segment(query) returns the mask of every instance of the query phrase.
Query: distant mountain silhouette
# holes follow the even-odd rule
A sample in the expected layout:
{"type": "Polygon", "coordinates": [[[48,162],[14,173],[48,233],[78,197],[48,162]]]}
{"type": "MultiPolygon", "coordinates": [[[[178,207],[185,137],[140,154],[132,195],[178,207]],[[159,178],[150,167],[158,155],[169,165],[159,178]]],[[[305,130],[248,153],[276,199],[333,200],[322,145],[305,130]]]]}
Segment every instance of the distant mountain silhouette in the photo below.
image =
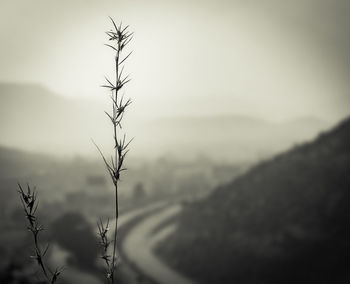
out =
{"type": "Polygon", "coordinates": [[[323,134],[314,141],[296,147],[268,161],[259,164],[232,182],[218,188],[209,196],[203,200],[187,205],[179,219],[177,232],[169,238],[157,248],[158,253],[164,256],[171,265],[204,283],[315,283],[349,283],[350,231],[350,117],[331,131],[323,134]]]}
{"type": "Polygon", "coordinates": [[[304,142],[313,138],[321,131],[326,130],[329,124],[321,120],[314,118],[303,118],[278,124],[252,117],[236,115],[227,115],[225,116],[169,118],[156,121],[149,128],[150,133],[162,133],[162,138],[163,148],[168,147],[179,156],[182,155],[190,156],[197,152],[208,154],[213,158],[227,158],[236,161],[247,160],[254,161],[268,157],[274,154],[285,150],[298,143],[304,142]]]}
{"type": "Polygon", "coordinates": [[[0,144],[25,150],[55,154],[66,154],[71,155],[77,153],[85,153],[92,149],[90,138],[97,134],[101,134],[100,130],[105,124],[103,112],[91,102],[71,100],[66,99],[39,85],[35,84],[26,84],[0,83],[0,129],[1,133],[0,144]]]}
{"type": "MultiPolygon", "coordinates": [[[[288,148],[295,144],[313,138],[321,131],[327,129],[328,123],[315,118],[305,118],[291,122],[278,124],[251,117],[234,115],[220,116],[159,118],[153,121],[148,118],[136,118],[131,115],[126,121],[125,128],[130,137],[135,137],[132,153],[136,156],[155,157],[166,155],[175,156],[179,158],[190,158],[205,154],[212,159],[225,159],[238,162],[243,160],[255,161],[272,155],[288,148]]],[[[111,131],[110,124],[104,113],[109,107],[97,102],[87,101],[80,99],[72,100],[66,99],[39,85],[30,84],[0,83],[0,144],[21,149],[60,155],[84,154],[96,155],[96,150],[91,142],[90,138],[94,138],[98,144],[112,146],[111,131]]]]}

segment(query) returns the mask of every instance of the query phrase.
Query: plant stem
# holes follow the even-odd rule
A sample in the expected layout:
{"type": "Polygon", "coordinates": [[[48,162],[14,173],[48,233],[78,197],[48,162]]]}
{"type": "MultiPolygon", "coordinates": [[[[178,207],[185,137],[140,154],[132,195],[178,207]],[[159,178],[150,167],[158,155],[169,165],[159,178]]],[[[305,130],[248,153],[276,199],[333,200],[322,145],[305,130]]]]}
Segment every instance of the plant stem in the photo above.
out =
{"type": "Polygon", "coordinates": [[[113,255],[112,262],[113,271],[112,276],[112,283],[115,283],[114,278],[115,280],[114,273],[115,269],[116,253],[117,245],[116,245],[117,240],[118,224],[118,203],[118,186],[116,183],[115,190],[115,222],[114,239],[113,255]]]}
{"type": "Polygon", "coordinates": [[[18,191],[28,224],[28,230],[32,233],[34,242],[35,255],[30,257],[34,258],[41,269],[46,280],[45,282],[48,284],[52,284],[56,283],[59,276],[64,268],[59,269],[58,266],[53,273],[45,263],[44,259],[49,247],[47,244],[46,250],[42,251],[39,244],[39,234],[43,229],[42,225],[39,224],[38,219],[36,215],[36,211],[38,206],[37,195],[34,188],[33,191],[28,184],[27,187],[27,192],[25,192],[20,184],[18,183],[19,190],[18,191]]]}
{"type": "Polygon", "coordinates": [[[105,260],[107,267],[107,279],[112,282],[112,284],[116,283],[116,279],[115,274],[117,258],[116,253],[117,247],[118,225],[119,210],[118,197],[118,185],[120,178],[121,171],[127,170],[123,166],[125,157],[128,151],[128,146],[131,141],[127,142],[125,140],[125,133],[123,139],[118,140],[119,132],[117,128],[121,129],[121,123],[127,106],[131,105],[131,100],[129,99],[125,102],[123,102],[123,97],[119,98],[118,95],[118,91],[123,88],[124,85],[129,82],[128,76],[122,78],[122,76],[124,65],[120,70],[119,66],[130,56],[131,52],[120,62],[120,56],[124,48],[131,40],[133,34],[127,31],[128,27],[122,28],[121,24],[118,28],[112,18],[111,20],[115,29],[107,32],[110,41],[116,41],[115,45],[105,44],[114,50],[115,54],[115,82],[114,84],[106,77],[107,84],[102,86],[109,89],[111,92],[112,106],[112,114],[105,112],[113,124],[114,144],[114,158],[112,153],[112,155],[110,164],[106,159],[99,147],[95,144],[102,157],[108,172],[113,182],[115,189],[115,225],[113,243],[113,251],[111,265],[109,261],[110,255],[106,254],[109,244],[106,234],[108,225],[104,226],[101,219],[99,226],[99,232],[101,239],[101,243],[103,247],[103,254],[101,257],[105,260]]]}
{"type": "MultiPolygon", "coordinates": [[[[115,228],[114,232],[113,249],[112,267],[113,271],[112,276],[112,283],[115,283],[115,279],[114,275],[116,263],[116,254],[117,244],[118,222],[119,213],[118,194],[118,180],[116,180],[115,183],[115,228]]],[[[117,166],[120,160],[118,149],[119,143],[118,145],[117,130],[117,124],[115,121],[113,125],[114,130],[115,152],[115,165],[114,169],[115,173],[117,170],[117,166]]],[[[116,72],[115,75],[116,76],[115,81],[115,85],[118,86],[119,82],[118,83],[119,73],[119,62],[120,44],[118,39],[118,45],[116,54],[115,59],[116,72]]],[[[115,102],[113,102],[114,105],[113,110],[114,108],[113,115],[116,120],[116,118],[117,114],[115,110],[117,109],[117,106],[115,105],[118,101],[118,88],[116,88],[115,91],[115,102]]]]}

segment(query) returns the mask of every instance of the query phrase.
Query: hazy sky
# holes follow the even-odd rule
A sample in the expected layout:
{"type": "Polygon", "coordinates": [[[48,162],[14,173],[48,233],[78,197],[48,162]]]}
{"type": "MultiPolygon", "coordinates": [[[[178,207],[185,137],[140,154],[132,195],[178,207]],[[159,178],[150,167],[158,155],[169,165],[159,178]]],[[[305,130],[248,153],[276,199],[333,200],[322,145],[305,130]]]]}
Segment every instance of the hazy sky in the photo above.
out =
{"type": "Polygon", "coordinates": [[[112,16],[117,21],[123,20],[136,34],[131,48],[135,51],[127,66],[133,79],[126,91],[135,101],[133,112],[156,115],[248,114],[278,121],[306,115],[311,115],[334,121],[350,113],[349,77],[350,71],[350,16],[350,0],[292,0],[288,1],[274,0],[241,1],[209,0],[198,1],[178,0],[174,1],[140,0],[111,1],[65,0],[1,0],[0,7],[0,81],[40,82],[61,95],[96,99],[106,97],[106,92],[98,86],[103,83],[103,76],[113,73],[113,54],[102,44],[106,42],[105,31],[112,27],[107,16],[112,16]]]}

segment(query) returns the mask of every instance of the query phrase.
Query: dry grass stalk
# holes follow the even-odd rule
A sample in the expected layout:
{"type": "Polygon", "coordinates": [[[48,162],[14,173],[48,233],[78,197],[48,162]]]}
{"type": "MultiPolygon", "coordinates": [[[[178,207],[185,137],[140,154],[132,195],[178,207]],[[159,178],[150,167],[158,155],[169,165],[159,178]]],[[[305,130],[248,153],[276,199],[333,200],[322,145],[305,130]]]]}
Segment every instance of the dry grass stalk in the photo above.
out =
{"type": "Polygon", "coordinates": [[[57,267],[53,272],[45,263],[44,258],[47,253],[49,248],[49,244],[46,245],[45,249],[41,249],[39,242],[39,233],[44,230],[43,226],[39,222],[36,213],[38,206],[37,194],[34,187],[34,190],[27,184],[27,191],[23,190],[22,186],[18,183],[19,190],[18,190],[25,214],[28,224],[28,230],[32,233],[34,241],[34,254],[31,258],[35,259],[41,270],[45,278],[46,283],[52,284],[56,283],[58,279],[64,268],[62,266],[61,268],[57,267]]]}
{"type": "Polygon", "coordinates": [[[128,26],[123,27],[121,23],[118,27],[112,18],[110,18],[114,28],[106,32],[112,44],[105,44],[115,52],[115,77],[113,82],[106,77],[106,84],[101,87],[109,89],[111,93],[112,109],[111,113],[105,112],[113,126],[114,150],[114,158],[112,154],[109,162],[105,157],[99,147],[94,143],[101,155],[115,188],[115,227],[113,240],[109,242],[107,234],[109,227],[109,219],[105,226],[101,219],[98,223],[100,241],[102,248],[102,253],[101,257],[105,262],[107,269],[106,278],[111,283],[116,283],[115,273],[117,264],[117,258],[116,254],[119,210],[118,203],[118,189],[121,173],[127,169],[124,166],[125,158],[129,150],[128,148],[132,140],[126,141],[126,134],[121,134],[122,122],[126,109],[131,103],[131,99],[124,100],[124,97],[119,94],[120,90],[130,81],[129,76],[123,76],[124,64],[131,54],[132,51],[123,57],[125,47],[129,44],[133,37],[133,33],[128,32],[128,26]],[[113,243],[113,252],[112,256],[107,254],[110,243],[113,243]]]}

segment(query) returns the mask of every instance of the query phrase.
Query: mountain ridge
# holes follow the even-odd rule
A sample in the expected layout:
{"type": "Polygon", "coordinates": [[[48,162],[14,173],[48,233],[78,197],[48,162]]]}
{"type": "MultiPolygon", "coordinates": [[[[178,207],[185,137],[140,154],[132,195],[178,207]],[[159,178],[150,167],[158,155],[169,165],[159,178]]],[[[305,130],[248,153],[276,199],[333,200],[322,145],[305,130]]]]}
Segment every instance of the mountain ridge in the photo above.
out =
{"type": "MultiPolygon", "coordinates": [[[[257,118],[235,114],[216,116],[211,115],[198,117],[189,116],[168,118],[164,117],[152,121],[145,116],[141,116],[136,119],[134,114],[130,114],[125,124],[125,128],[134,140],[132,153],[138,156],[149,158],[156,158],[166,155],[193,158],[199,155],[208,155],[213,159],[226,159],[239,162],[246,160],[255,161],[286,149],[292,145],[312,138],[320,132],[328,127],[327,123],[311,124],[304,122],[291,125],[273,123],[257,118]]],[[[60,96],[37,84],[0,84],[0,127],[1,131],[0,144],[7,146],[13,146],[27,151],[42,152],[57,155],[95,155],[96,151],[91,142],[91,137],[97,140],[96,142],[107,147],[113,147],[110,137],[110,126],[104,113],[105,107],[103,103],[88,101],[77,99],[71,100],[60,96]]]]}

